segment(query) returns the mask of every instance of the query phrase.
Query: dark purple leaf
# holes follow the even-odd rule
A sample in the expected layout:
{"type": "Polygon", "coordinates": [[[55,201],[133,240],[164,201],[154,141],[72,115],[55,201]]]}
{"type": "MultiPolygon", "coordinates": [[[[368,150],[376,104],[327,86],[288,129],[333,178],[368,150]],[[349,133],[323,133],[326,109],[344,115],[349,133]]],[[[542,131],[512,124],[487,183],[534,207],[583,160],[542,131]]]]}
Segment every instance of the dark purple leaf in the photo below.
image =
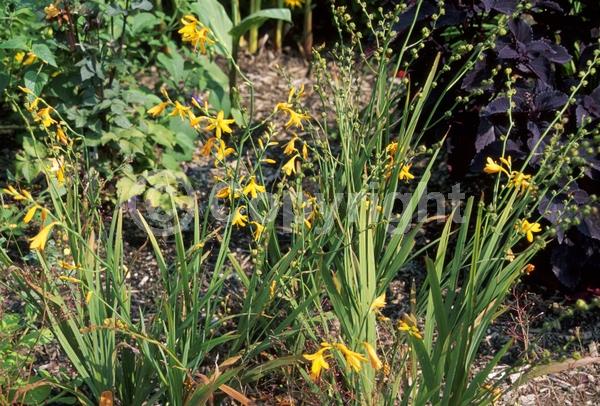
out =
{"type": "Polygon", "coordinates": [[[502,113],[506,113],[509,109],[509,101],[507,97],[502,97],[494,100],[487,105],[482,112],[482,115],[487,116],[502,113]]]}
{"type": "Polygon", "coordinates": [[[490,12],[491,10],[495,10],[507,14],[512,14],[516,10],[517,0],[483,0],[482,3],[486,12],[490,12]]]}
{"type": "Polygon", "coordinates": [[[568,98],[565,94],[559,91],[553,90],[547,90],[536,94],[534,98],[534,106],[537,111],[547,111],[551,112],[558,109],[562,108],[567,102],[568,98]]]}
{"type": "Polygon", "coordinates": [[[599,86],[595,88],[590,95],[596,102],[600,104],[600,86],[599,86]]]}
{"type": "Polygon", "coordinates": [[[476,151],[477,153],[481,152],[484,148],[496,140],[495,131],[494,127],[490,126],[487,130],[477,135],[475,143],[476,151]]]}
{"type": "Polygon", "coordinates": [[[573,289],[578,285],[581,279],[581,270],[577,267],[573,267],[572,257],[579,255],[578,250],[574,245],[561,244],[560,246],[553,249],[551,258],[552,264],[552,271],[560,282],[568,288],[573,289]]]}
{"type": "Polygon", "coordinates": [[[486,12],[488,12],[492,9],[496,2],[496,0],[482,0],[482,5],[483,3],[486,12]]]}
{"type": "Polygon", "coordinates": [[[531,60],[528,65],[528,66],[536,75],[539,79],[545,83],[549,83],[549,79],[551,70],[549,62],[543,57],[540,56],[531,60]]]}
{"type": "Polygon", "coordinates": [[[577,126],[579,127],[583,125],[584,118],[590,116],[590,114],[584,106],[580,105],[579,104],[576,108],[576,118],[577,126]]]}
{"type": "Polygon", "coordinates": [[[523,20],[518,19],[516,20],[511,20],[509,23],[509,28],[515,37],[515,39],[519,42],[525,43],[529,43],[532,39],[532,31],[530,26],[523,20]]]}
{"type": "Polygon", "coordinates": [[[476,88],[479,88],[482,81],[488,78],[490,74],[488,64],[484,61],[478,61],[473,69],[467,74],[463,80],[461,87],[465,90],[472,90],[476,88]]]}
{"type": "Polygon", "coordinates": [[[506,45],[498,50],[498,58],[503,59],[516,59],[520,56],[518,52],[510,46],[506,45]]]}
{"type": "Polygon", "coordinates": [[[560,64],[564,64],[573,59],[566,49],[560,45],[555,44],[551,44],[552,49],[552,53],[546,57],[552,62],[560,64]]]}
{"type": "Polygon", "coordinates": [[[590,216],[584,217],[583,221],[577,229],[587,236],[595,239],[600,241],[600,215],[596,213],[597,214],[592,213],[590,216]]]}
{"type": "Polygon", "coordinates": [[[547,8],[545,9],[561,12],[563,11],[562,7],[557,3],[553,1],[540,1],[533,5],[537,8],[543,7],[547,8]]]}
{"type": "Polygon", "coordinates": [[[545,40],[536,40],[529,42],[527,45],[527,49],[529,53],[533,53],[538,55],[534,55],[534,57],[540,55],[540,54],[547,57],[546,54],[547,54],[551,55],[553,51],[551,45],[545,40]]]}

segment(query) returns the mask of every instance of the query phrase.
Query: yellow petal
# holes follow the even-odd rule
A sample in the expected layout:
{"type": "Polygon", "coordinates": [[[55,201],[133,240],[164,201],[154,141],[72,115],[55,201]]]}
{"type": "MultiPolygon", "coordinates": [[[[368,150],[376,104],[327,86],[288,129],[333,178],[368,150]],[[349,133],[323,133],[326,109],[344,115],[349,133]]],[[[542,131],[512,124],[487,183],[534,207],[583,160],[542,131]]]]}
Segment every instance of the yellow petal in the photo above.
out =
{"type": "Polygon", "coordinates": [[[40,232],[34,237],[30,239],[30,249],[33,250],[43,251],[48,238],[51,231],[52,231],[53,227],[60,223],[56,222],[52,222],[40,230],[40,232]]]}
{"type": "Polygon", "coordinates": [[[39,207],[36,205],[34,205],[28,210],[23,220],[24,223],[27,224],[32,220],[39,207]]]}

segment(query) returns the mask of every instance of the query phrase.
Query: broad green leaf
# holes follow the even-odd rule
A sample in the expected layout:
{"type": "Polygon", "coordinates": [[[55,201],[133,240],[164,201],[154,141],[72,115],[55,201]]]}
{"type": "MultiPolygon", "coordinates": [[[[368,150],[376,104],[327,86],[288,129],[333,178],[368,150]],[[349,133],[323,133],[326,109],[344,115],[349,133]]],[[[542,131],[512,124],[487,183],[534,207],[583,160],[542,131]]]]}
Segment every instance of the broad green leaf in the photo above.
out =
{"type": "Polygon", "coordinates": [[[125,177],[120,179],[117,183],[117,189],[120,203],[127,201],[133,197],[139,195],[143,193],[145,189],[145,185],[141,183],[136,182],[129,178],[125,177]]]}
{"type": "Polygon", "coordinates": [[[233,38],[238,38],[245,34],[251,27],[260,27],[263,23],[269,19],[273,19],[291,22],[291,14],[289,9],[283,8],[276,9],[267,9],[261,10],[250,15],[245,18],[237,25],[230,30],[229,33],[233,38]]]}
{"type": "Polygon", "coordinates": [[[54,54],[52,52],[45,44],[34,44],[32,47],[32,52],[39,58],[53,67],[57,67],[57,65],[54,54]]]}
{"type": "Polygon", "coordinates": [[[148,133],[156,143],[165,147],[169,148],[174,146],[175,142],[175,135],[172,131],[161,125],[148,122],[148,133]]]}
{"type": "Polygon", "coordinates": [[[131,8],[134,10],[138,9],[141,10],[147,11],[152,10],[153,6],[151,2],[148,0],[140,0],[140,1],[133,3],[132,2],[131,8]]]}
{"type": "Polygon", "coordinates": [[[231,34],[229,33],[233,25],[226,11],[219,1],[215,0],[201,0],[192,4],[191,8],[194,13],[202,23],[210,28],[218,46],[222,49],[223,53],[230,55],[232,52],[232,44],[233,42],[231,34]]]}
{"type": "Polygon", "coordinates": [[[133,35],[137,34],[147,29],[151,28],[155,26],[161,22],[161,20],[151,13],[146,12],[142,12],[135,15],[129,20],[131,23],[128,27],[133,35]]]}
{"type": "Polygon", "coordinates": [[[48,75],[43,72],[39,72],[36,70],[28,70],[24,76],[24,81],[25,87],[29,89],[36,95],[40,95],[44,87],[48,81],[48,75]]]}
{"type": "Polygon", "coordinates": [[[27,45],[27,38],[23,36],[19,36],[10,39],[1,43],[0,44],[0,49],[16,49],[23,50],[25,51],[30,49],[27,45]]]}
{"type": "Polygon", "coordinates": [[[184,67],[184,58],[173,48],[169,48],[169,56],[163,53],[158,54],[157,58],[158,62],[160,62],[170,75],[170,79],[176,83],[184,81],[187,76],[184,67]]]}

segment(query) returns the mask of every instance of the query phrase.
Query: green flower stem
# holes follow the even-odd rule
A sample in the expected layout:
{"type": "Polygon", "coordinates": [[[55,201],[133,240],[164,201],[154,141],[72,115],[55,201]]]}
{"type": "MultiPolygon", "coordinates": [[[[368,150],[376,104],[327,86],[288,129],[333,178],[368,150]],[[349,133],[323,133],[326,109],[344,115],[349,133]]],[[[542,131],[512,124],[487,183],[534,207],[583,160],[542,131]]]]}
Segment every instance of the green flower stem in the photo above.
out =
{"type": "MultiPolygon", "coordinates": [[[[258,36],[259,32],[258,30],[258,26],[253,26],[249,31],[249,38],[248,51],[253,54],[258,50],[258,36]]],[[[260,11],[261,7],[261,0],[251,0],[250,6],[251,10],[250,9],[251,14],[260,11]]]]}
{"type": "MultiPolygon", "coordinates": [[[[276,24],[275,37],[275,49],[277,52],[281,52],[282,48],[283,34],[283,29],[284,25],[283,21],[279,20],[278,20],[276,24]]],[[[282,0],[277,0],[277,7],[279,8],[283,8],[284,6],[284,1],[282,0]]]]}
{"type": "Polygon", "coordinates": [[[310,59],[311,57],[312,49],[313,45],[312,16],[312,0],[306,0],[304,7],[304,29],[303,33],[305,58],[310,59]]]}

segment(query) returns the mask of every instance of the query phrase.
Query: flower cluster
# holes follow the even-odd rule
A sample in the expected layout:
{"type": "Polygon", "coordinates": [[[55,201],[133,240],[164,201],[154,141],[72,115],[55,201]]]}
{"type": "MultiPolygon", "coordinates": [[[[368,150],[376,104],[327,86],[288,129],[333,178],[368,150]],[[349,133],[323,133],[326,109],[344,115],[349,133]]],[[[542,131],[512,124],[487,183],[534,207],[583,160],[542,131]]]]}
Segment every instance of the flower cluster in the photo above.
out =
{"type": "Polygon", "coordinates": [[[15,54],[14,59],[17,63],[23,66],[27,66],[31,65],[36,62],[38,58],[37,57],[34,53],[30,51],[26,53],[24,51],[20,51],[15,54]]]}
{"type": "Polygon", "coordinates": [[[406,314],[406,312],[398,323],[398,328],[399,330],[407,333],[408,335],[420,340],[423,338],[421,333],[418,327],[416,319],[414,315],[406,314]]]}
{"type": "MultiPolygon", "coordinates": [[[[532,176],[516,170],[512,170],[512,160],[510,156],[506,157],[500,157],[498,163],[490,157],[487,157],[484,172],[488,174],[495,174],[502,173],[508,177],[507,187],[514,188],[520,193],[525,191],[531,187],[531,180],[532,176]]],[[[515,229],[522,234],[526,236],[527,241],[530,243],[534,241],[534,233],[538,233],[542,231],[541,225],[536,222],[531,223],[526,219],[522,219],[515,225],[515,229]]]]}
{"type": "Polygon", "coordinates": [[[303,6],[304,0],[284,0],[285,5],[290,8],[294,8],[303,6]]]}
{"type": "Polygon", "coordinates": [[[491,157],[487,157],[486,164],[483,171],[488,174],[494,174],[501,173],[505,174],[508,178],[507,186],[516,188],[520,192],[527,190],[531,185],[531,176],[519,171],[512,170],[512,161],[510,156],[507,157],[509,158],[499,157],[500,163],[495,162],[491,157]]]}
{"type": "Polygon", "coordinates": [[[528,242],[532,243],[534,238],[533,234],[538,233],[542,231],[541,225],[537,222],[531,223],[526,219],[522,219],[517,225],[516,228],[518,231],[525,235],[528,242]]]}
{"type": "Polygon", "coordinates": [[[332,343],[322,342],[319,350],[312,354],[308,353],[302,355],[306,360],[311,361],[311,373],[310,375],[313,380],[318,380],[323,369],[328,370],[330,366],[327,359],[331,357],[330,352],[336,349],[342,355],[345,361],[347,369],[358,372],[362,369],[362,363],[367,362],[376,370],[382,369],[383,364],[379,358],[375,349],[369,342],[363,342],[367,355],[362,354],[351,350],[343,343],[332,343]]]}
{"type": "Polygon", "coordinates": [[[191,126],[197,130],[202,128],[201,123],[206,122],[204,130],[210,132],[214,132],[214,136],[210,137],[203,146],[201,153],[204,156],[209,156],[213,151],[215,154],[215,164],[222,162],[229,156],[235,153],[235,150],[227,145],[223,139],[223,134],[231,134],[233,131],[230,125],[235,123],[235,119],[226,119],[223,111],[218,111],[214,117],[210,114],[208,105],[201,106],[194,97],[191,100],[190,105],[183,104],[178,101],[172,101],[166,90],[162,87],[161,91],[166,100],[151,108],[146,112],[151,116],[155,118],[161,115],[170,107],[171,109],[168,116],[181,118],[183,120],[187,120],[191,126]],[[197,115],[192,108],[195,108],[202,111],[203,115],[197,115]]]}
{"type": "Polygon", "coordinates": [[[207,50],[207,45],[209,46],[215,44],[214,40],[210,38],[210,30],[197,20],[195,16],[191,15],[185,15],[181,20],[183,27],[178,32],[181,36],[183,42],[190,42],[194,48],[199,50],[202,54],[206,54],[207,50]]]}
{"type": "MultiPolygon", "coordinates": [[[[386,179],[390,178],[396,166],[396,159],[398,152],[398,142],[393,142],[386,146],[386,159],[387,161],[385,169],[385,173],[386,179]]],[[[407,182],[414,179],[415,177],[410,171],[412,164],[402,164],[399,171],[398,175],[398,179],[407,182]]]]}
{"type": "Polygon", "coordinates": [[[25,107],[32,115],[35,122],[40,123],[43,128],[48,131],[54,129],[54,134],[59,143],[66,145],[71,145],[72,143],[71,139],[67,136],[65,129],[61,123],[56,120],[53,116],[56,112],[53,107],[46,103],[45,100],[39,97],[35,96],[31,90],[27,88],[19,86],[19,89],[31,100],[25,103],[25,107]]]}
{"type": "MultiPolygon", "coordinates": [[[[288,120],[285,124],[285,129],[294,128],[304,130],[303,123],[311,117],[308,114],[300,113],[294,110],[294,102],[303,97],[304,93],[304,87],[303,85],[298,89],[291,87],[289,92],[287,101],[283,102],[277,103],[274,110],[275,113],[282,112],[288,116],[288,120]]],[[[300,137],[294,132],[292,137],[288,143],[283,147],[283,154],[290,157],[286,164],[282,165],[282,170],[287,177],[297,173],[297,164],[296,160],[301,157],[307,161],[309,152],[307,143],[302,141],[301,154],[296,145],[299,141],[300,137]]]]}
{"type": "Polygon", "coordinates": [[[37,235],[30,239],[30,249],[40,251],[40,252],[44,250],[48,239],[51,232],[54,227],[59,224],[57,221],[53,221],[45,225],[47,219],[49,214],[49,211],[36,202],[31,193],[26,190],[18,190],[10,185],[3,189],[2,192],[10,196],[16,201],[28,203],[29,207],[22,221],[26,224],[30,223],[37,213],[40,212],[41,227],[37,235]]]}
{"type": "Polygon", "coordinates": [[[44,7],[45,20],[50,21],[57,21],[60,28],[64,23],[68,23],[70,18],[70,14],[64,9],[57,7],[61,1],[59,0],[44,7]]]}

